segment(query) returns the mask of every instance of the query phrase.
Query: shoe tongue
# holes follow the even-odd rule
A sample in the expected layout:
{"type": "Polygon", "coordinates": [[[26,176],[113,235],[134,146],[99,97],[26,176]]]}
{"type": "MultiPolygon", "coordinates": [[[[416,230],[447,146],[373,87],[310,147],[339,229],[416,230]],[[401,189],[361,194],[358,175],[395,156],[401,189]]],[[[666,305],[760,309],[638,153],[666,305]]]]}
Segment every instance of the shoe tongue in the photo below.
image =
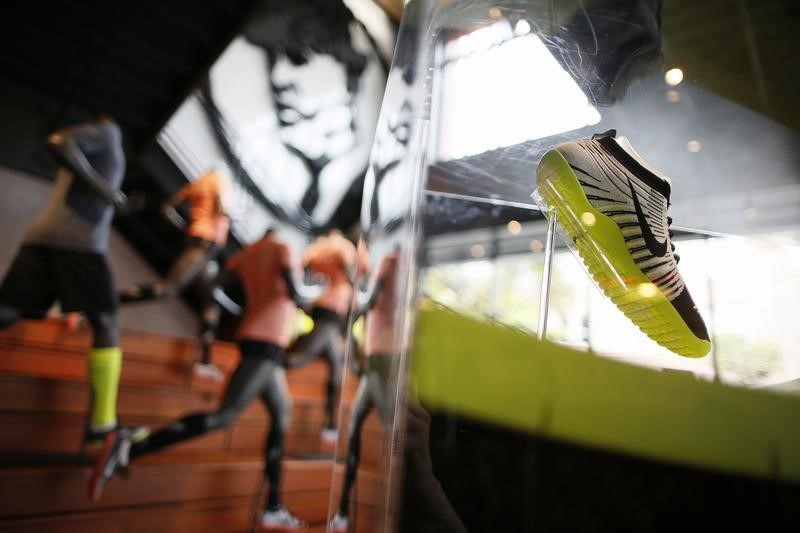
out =
{"type": "Polygon", "coordinates": [[[601,133],[597,133],[592,135],[592,139],[594,140],[608,137],[615,138],[617,133],[615,129],[610,129],[606,131],[601,133]]]}
{"type": "Polygon", "coordinates": [[[671,189],[671,182],[669,178],[658,170],[651,166],[640,156],[625,137],[607,137],[598,137],[594,142],[598,143],[625,167],[642,181],[665,197],[668,202],[670,197],[671,189]]]}
{"type": "Polygon", "coordinates": [[[629,140],[624,136],[614,137],[615,142],[638,163],[645,169],[666,183],[667,199],[669,199],[669,193],[671,190],[671,179],[660,171],[649,164],[633,147],[629,140]]]}

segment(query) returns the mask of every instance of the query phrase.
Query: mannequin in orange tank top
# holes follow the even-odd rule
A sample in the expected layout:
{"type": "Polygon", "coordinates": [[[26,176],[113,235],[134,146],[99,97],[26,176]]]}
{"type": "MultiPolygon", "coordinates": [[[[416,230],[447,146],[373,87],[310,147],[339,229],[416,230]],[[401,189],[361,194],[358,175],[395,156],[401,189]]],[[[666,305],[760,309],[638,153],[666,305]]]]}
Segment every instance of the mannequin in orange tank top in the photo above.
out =
{"type": "Polygon", "coordinates": [[[307,248],[303,258],[304,267],[324,277],[327,283],[326,291],[313,303],[309,314],[314,322],[312,331],[298,338],[289,349],[289,368],[296,368],[304,365],[317,357],[322,357],[328,362],[330,372],[326,390],[326,425],[321,437],[327,442],[336,442],[336,426],[334,416],[336,409],[336,400],[341,382],[349,311],[353,293],[353,278],[355,271],[357,254],[355,246],[335,228],[325,236],[320,237],[307,248]]]}
{"type": "Polygon", "coordinates": [[[390,412],[391,406],[387,400],[387,385],[397,341],[395,328],[398,305],[397,282],[397,272],[400,259],[400,248],[394,248],[381,258],[375,272],[371,276],[371,284],[363,292],[359,290],[356,315],[366,314],[364,351],[365,355],[364,371],[361,376],[353,405],[347,443],[345,475],[337,512],[329,523],[329,531],[333,533],[346,533],[349,529],[350,495],[356,479],[360,457],[361,434],[364,423],[370,411],[375,409],[383,422],[390,420],[390,412]]]}
{"type": "Polygon", "coordinates": [[[233,277],[241,281],[247,303],[236,332],[242,358],[229,380],[219,407],[214,411],[189,414],[159,430],[142,442],[122,447],[96,466],[96,475],[99,485],[91,490],[98,495],[106,483],[128,461],[230,425],[257,396],[263,401],[270,415],[270,426],[265,449],[265,477],[269,484],[267,505],[261,520],[261,530],[300,531],[305,529],[305,524],[293,516],[281,503],[280,486],[285,435],[289,425],[292,407],[285,375],[285,351],[290,339],[296,307],[308,305],[318,299],[325,287],[304,285],[299,278],[299,267],[290,248],[270,229],[261,239],[236,253],[227,263],[222,279],[233,277]]]}
{"type": "Polygon", "coordinates": [[[185,185],[161,207],[165,215],[174,225],[185,230],[186,238],[185,248],[172,265],[164,281],[130,286],[120,291],[120,303],[138,302],[175,296],[194,283],[198,286],[202,306],[199,338],[201,349],[201,359],[195,370],[199,375],[218,380],[224,379],[221,373],[211,362],[211,348],[215,339],[221,309],[213,297],[214,282],[219,270],[216,258],[227,242],[229,227],[229,219],[223,206],[223,197],[228,186],[227,178],[215,170],[208,170],[196,180],[185,185]],[[174,208],[184,203],[189,204],[189,221],[184,221],[174,208]]]}

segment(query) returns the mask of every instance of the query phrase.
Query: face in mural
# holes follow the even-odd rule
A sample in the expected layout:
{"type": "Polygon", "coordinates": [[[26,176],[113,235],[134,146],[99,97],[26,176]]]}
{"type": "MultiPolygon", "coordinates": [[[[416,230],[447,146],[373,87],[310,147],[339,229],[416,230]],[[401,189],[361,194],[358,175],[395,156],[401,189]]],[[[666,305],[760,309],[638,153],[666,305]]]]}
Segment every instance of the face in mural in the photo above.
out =
{"type": "Polygon", "coordinates": [[[295,228],[299,234],[316,234],[330,227],[349,228],[357,224],[361,185],[365,173],[386,80],[382,57],[371,35],[387,31],[379,26],[368,27],[358,21],[342,2],[259,0],[260,7],[240,38],[235,39],[209,73],[209,79],[185,113],[171,146],[188,168],[207,165],[210,158],[222,159],[238,190],[234,228],[258,237],[271,219],[295,228]],[[198,135],[197,128],[199,120],[210,126],[209,136],[198,135]],[[182,145],[197,145],[189,155],[182,145]]]}
{"type": "Polygon", "coordinates": [[[389,75],[388,88],[384,102],[382,117],[375,134],[375,143],[365,187],[365,201],[362,207],[362,226],[367,227],[390,224],[393,218],[404,217],[411,201],[410,195],[413,177],[409,172],[408,146],[412,128],[413,108],[409,85],[402,77],[402,70],[396,69],[389,75]]]}
{"type": "Polygon", "coordinates": [[[353,95],[349,90],[345,67],[332,56],[324,54],[312,54],[301,64],[294,64],[287,56],[279,56],[271,67],[270,80],[282,141],[292,152],[312,163],[318,172],[329,162],[345,154],[352,149],[356,141],[353,95]]]}

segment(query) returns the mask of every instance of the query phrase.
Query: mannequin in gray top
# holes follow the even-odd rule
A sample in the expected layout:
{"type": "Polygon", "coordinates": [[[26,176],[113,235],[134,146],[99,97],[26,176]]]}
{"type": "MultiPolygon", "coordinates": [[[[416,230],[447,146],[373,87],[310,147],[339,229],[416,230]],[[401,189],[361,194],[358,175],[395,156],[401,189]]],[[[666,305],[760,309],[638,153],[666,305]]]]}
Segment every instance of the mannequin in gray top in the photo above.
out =
{"type": "Polygon", "coordinates": [[[23,239],[23,243],[99,253],[105,253],[114,209],[125,204],[125,196],[119,189],[122,182],[125,168],[125,157],[122,147],[122,136],[119,126],[107,116],[101,116],[98,121],[79,125],[53,133],[47,140],[48,146],[62,166],[58,173],[49,202],[44,212],[33,222],[23,239]]]}
{"type": "Polygon", "coordinates": [[[92,394],[92,402],[85,442],[97,446],[113,441],[119,428],[116,416],[116,399],[122,355],[119,345],[119,333],[116,292],[111,271],[105,257],[114,209],[126,206],[126,196],[119,190],[125,170],[125,159],[120,128],[109,116],[102,115],[94,121],[56,131],[47,137],[46,146],[60,165],[48,205],[26,232],[16,256],[0,287],[0,329],[9,326],[21,317],[36,319],[44,317],[50,307],[58,300],[63,312],[83,312],[92,328],[94,341],[88,359],[88,373],[92,394]]]}

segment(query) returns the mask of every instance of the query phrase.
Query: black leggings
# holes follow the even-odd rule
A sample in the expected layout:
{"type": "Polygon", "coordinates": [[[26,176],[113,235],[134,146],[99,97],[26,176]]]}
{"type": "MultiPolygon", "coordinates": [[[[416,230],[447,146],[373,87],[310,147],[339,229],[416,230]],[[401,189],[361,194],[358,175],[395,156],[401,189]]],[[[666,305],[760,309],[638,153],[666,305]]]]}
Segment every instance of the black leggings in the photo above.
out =
{"type": "Polygon", "coordinates": [[[201,347],[201,363],[208,364],[211,360],[211,348],[215,340],[220,316],[220,309],[212,295],[219,268],[214,260],[220,250],[214,243],[196,238],[190,238],[187,246],[173,264],[163,282],[139,284],[121,290],[119,294],[120,303],[132,303],[176,296],[194,282],[197,286],[202,307],[198,339],[201,347]]]}
{"type": "Polygon", "coordinates": [[[211,364],[211,350],[216,338],[221,312],[220,306],[214,298],[213,293],[220,275],[218,262],[210,258],[206,263],[203,271],[199,274],[197,282],[199,297],[201,305],[201,312],[199,332],[199,341],[201,348],[201,363],[206,364],[211,364]]]}
{"type": "Polygon", "coordinates": [[[334,312],[318,308],[314,308],[311,315],[315,322],[313,330],[307,334],[300,336],[289,349],[289,368],[299,368],[319,356],[323,357],[328,363],[330,372],[326,388],[326,427],[332,429],[336,427],[335,421],[336,403],[342,378],[343,359],[344,357],[342,325],[343,319],[334,312]]]}
{"type": "Polygon", "coordinates": [[[387,384],[391,360],[391,356],[383,355],[373,355],[368,358],[368,369],[361,377],[353,405],[346,458],[346,466],[339,508],[339,514],[344,517],[349,515],[350,492],[356,480],[357,471],[360,458],[361,432],[365,421],[370,411],[375,408],[385,424],[389,418],[389,406],[387,402],[387,384]]]}
{"type": "Polygon", "coordinates": [[[115,347],[119,346],[119,339],[120,329],[117,311],[94,311],[84,313],[92,328],[93,334],[93,348],[98,348],[115,347]]]}
{"type": "Polygon", "coordinates": [[[269,482],[268,507],[273,508],[280,504],[280,484],[285,435],[290,423],[292,404],[282,363],[282,349],[274,344],[257,341],[245,340],[240,342],[241,359],[228,384],[220,407],[215,412],[191,414],[160,430],[143,442],[133,445],[131,449],[131,458],[157,451],[166,447],[230,425],[244,408],[259,394],[270,415],[271,421],[265,452],[265,475],[269,482]]]}

